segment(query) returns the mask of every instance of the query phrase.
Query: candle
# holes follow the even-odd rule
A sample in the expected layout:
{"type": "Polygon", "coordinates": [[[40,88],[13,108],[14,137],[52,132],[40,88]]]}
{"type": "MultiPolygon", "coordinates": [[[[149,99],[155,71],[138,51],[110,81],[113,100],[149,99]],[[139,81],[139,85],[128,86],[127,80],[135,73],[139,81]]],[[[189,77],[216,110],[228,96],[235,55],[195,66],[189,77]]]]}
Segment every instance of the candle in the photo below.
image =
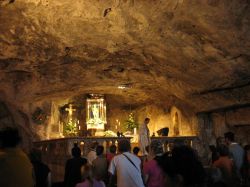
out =
{"type": "Polygon", "coordinates": [[[81,127],[79,125],[79,130],[81,130],[81,127]]]}
{"type": "Polygon", "coordinates": [[[115,125],[115,129],[117,130],[117,125],[115,125]]]}
{"type": "Polygon", "coordinates": [[[134,129],[134,135],[138,134],[137,133],[137,129],[135,127],[134,129]]]}

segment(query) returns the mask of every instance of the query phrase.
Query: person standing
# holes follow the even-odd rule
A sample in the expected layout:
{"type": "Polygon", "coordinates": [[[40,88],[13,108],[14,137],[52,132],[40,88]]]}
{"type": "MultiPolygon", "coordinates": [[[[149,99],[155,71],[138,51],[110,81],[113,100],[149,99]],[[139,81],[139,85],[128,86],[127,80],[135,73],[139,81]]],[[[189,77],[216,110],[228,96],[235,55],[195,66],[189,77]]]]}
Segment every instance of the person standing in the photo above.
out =
{"type": "Polygon", "coordinates": [[[92,161],[92,164],[94,176],[97,180],[101,180],[105,182],[105,184],[107,184],[108,176],[108,162],[106,157],[103,153],[104,151],[104,147],[102,145],[98,145],[96,149],[97,158],[96,159],[92,161]]]}
{"type": "Polygon", "coordinates": [[[17,129],[11,128],[10,127],[5,129],[0,132],[0,186],[3,187],[18,187],[16,186],[25,187],[34,187],[35,184],[33,174],[33,168],[31,163],[28,157],[18,146],[21,140],[19,133],[17,129]]]}
{"type": "Polygon", "coordinates": [[[35,175],[36,183],[36,187],[51,187],[51,172],[49,168],[46,164],[42,162],[42,152],[38,149],[33,148],[30,152],[29,156],[30,158],[31,163],[32,163],[35,175]]]}
{"type": "Polygon", "coordinates": [[[117,175],[117,187],[144,187],[143,180],[141,176],[141,167],[140,169],[141,162],[140,158],[130,153],[131,147],[130,142],[127,140],[120,140],[118,143],[118,150],[120,154],[119,154],[113,158],[110,164],[109,169],[110,174],[111,174],[109,186],[112,186],[112,182],[113,180],[115,175],[117,175]]]}
{"type": "Polygon", "coordinates": [[[236,169],[237,174],[239,178],[241,178],[241,174],[240,173],[243,163],[244,155],[244,151],[242,147],[237,143],[234,140],[234,133],[230,132],[228,132],[224,134],[225,142],[229,149],[229,151],[234,162],[236,169]]]}
{"type": "Polygon", "coordinates": [[[143,156],[148,154],[147,153],[147,152],[145,148],[150,144],[150,134],[149,130],[148,125],[150,121],[150,119],[149,118],[145,118],[144,122],[139,128],[139,145],[143,156]]]}
{"type": "Polygon", "coordinates": [[[233,162],[229,157],[229,150],[227,146],[225,145],[220,145],[218,148],[219,157],[212,165],[213,167],[218,168],[221,174],[221,177],[219,181],[227,186],[237,186],[233,184],[235,183],[233,176],[234,172],[233,171],[234,167],[233,166],[233,162]]]}
{"type": "Polygon", "coordinates": [[[163,147],[160,141],[156,140],[153,140],[150,145],[149,148],[149,154],[152,159],[144,163],[143,168],[144,180],[147,186],[148,187],[163,187],[164,185],[164,174],[157,162],[157,159],[163,155],[163,147]]]}
{"type": "Polygon", "coordinates": [[[87,164],[87,159],[81,157],[81,151],[79,147],[75,144],[71,151],[73,158],[67,160],[65,168],[64,183],[65,187],[75,187],[76,184],[80,182],[81,182],[81,167],[86,164],[87,164]]]}

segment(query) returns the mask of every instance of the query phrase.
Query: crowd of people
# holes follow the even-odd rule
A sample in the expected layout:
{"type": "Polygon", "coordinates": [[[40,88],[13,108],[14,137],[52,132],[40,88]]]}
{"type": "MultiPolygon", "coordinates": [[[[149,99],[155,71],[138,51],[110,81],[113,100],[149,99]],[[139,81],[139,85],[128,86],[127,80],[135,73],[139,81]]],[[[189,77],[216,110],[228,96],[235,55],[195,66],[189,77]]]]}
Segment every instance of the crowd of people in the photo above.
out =
{"type": "MultiPolygon", "coordinates": [[[[144,137],[149,145],[144,144],[143,149],[136,147],[132,148],[129,140],[121,139],[118,143],[118,147],[111,145],[105,155],[103,145],[99,145],[97,142],[93,142],[86,157],[81,156],[81,150],[76,143],[71,151],[72,158],[66,161],[64,180],[62,186],[69,187],[168,187],[207,187],[211,186],[222,187],[230,187],[245,186],[249,185],[250,167],[250,146],[248,145],[243,148],[234,141],[234,135],[231,131],[224,134],[224,138],[219,137],[217,140],[217,145],[210,145],[211,153],[211,163],[209,168],[204,168],[198,156],[197,152],[190,147],[185,145],[178,145],[173,147],[171,151],[165,152],[161,142],[156,140],[152,141],[144,137]]],[[[41,151],[33,148],[28,156],[17,146],[21,139],[16,129],[9,128],[0,131],[0,186],[12,187],[16,186],[27,187],[51,187],[51,172],[48,166],[42,162],[41,155],[41,151]]],[[[149,123],[146,119],[145,124],[149,123]]]]}

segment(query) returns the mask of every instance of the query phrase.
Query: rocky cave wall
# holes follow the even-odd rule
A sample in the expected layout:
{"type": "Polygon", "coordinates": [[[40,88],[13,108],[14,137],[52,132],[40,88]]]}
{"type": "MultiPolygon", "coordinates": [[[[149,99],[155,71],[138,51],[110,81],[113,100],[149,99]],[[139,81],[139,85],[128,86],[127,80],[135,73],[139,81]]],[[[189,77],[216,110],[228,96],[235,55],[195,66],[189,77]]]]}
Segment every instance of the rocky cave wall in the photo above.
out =
{"type": "Polygon", "coordinates": [[[248,106],[238,108],[229,108],[222,111],[213,111],[206,113],[201,113],[197,115],[198,119],[198,132],[199,138],[194,147],[198,150],[200,157],[208,164],[208,159],[209,149],[208,145],[216,145],[216,138],[220,137],[224,137],[224,133],[228,131],[235,133],[235,141],[244,146],[250,143],[250,107],[248,106]]]}

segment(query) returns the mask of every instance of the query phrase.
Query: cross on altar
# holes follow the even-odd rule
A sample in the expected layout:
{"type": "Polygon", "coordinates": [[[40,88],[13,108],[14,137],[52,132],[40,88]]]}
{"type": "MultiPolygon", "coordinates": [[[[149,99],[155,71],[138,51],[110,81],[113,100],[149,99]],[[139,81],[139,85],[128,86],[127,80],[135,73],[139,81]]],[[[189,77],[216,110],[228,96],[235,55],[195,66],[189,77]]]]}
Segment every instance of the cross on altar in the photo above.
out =
{"type": "Polygon", "coordinates": [[[72,104],[69,104],[69,108],[64,109],[69,113],[69,117],[72,117],[74,111],[76,111],[76,109],[73,109],[72,104]]]}

